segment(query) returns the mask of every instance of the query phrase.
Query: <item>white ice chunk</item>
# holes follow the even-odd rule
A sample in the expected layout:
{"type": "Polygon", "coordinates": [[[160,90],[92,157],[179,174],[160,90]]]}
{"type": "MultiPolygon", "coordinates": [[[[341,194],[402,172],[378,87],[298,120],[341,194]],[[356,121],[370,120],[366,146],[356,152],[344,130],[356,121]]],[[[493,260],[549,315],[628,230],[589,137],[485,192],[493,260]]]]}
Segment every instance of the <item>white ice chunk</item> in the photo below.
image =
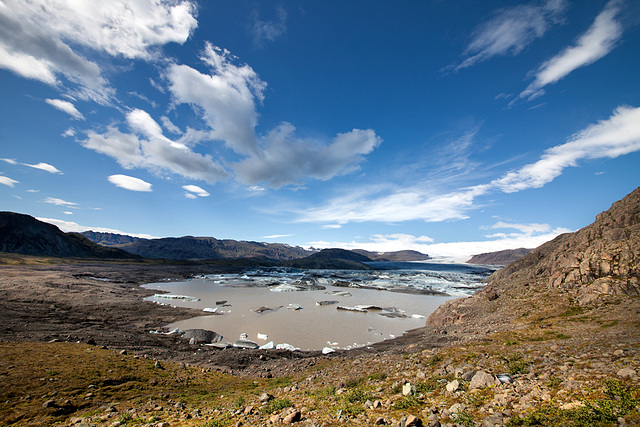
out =
{"type": "Polygon", "coordinates": [[[426,317],[423,315],[418,314],[414,314],[410,317],[417,319],[423,319],[426,317]]]}
{"type": "Polygon", "coordinates": [[[268,338],[268,335],[267,334],[259,333],[257,334],[257,338],[261,340],[265,340],[265,342],[268,338]]]}
{"type": "Polygon", "coordinates": [[[335,352],[335,350],[333,348],[329,347],[325,347],[322,349],[322,353],[325,354],[327,354],[335,352]]]}
{"type": "Polygon", "coordinates": [[[274,349],[276,348],[273,341],[271,341],[259,347],[261,349],[274,349]]]}
{"type": "Polygon", "coordinates": [[[290,344],[286,343],[281,343],[283,344],[278,344],[276,347],[276,349],[281,350],[288,350],[292,351],[299,350],[299,348],[297,348],[290,344]]]}

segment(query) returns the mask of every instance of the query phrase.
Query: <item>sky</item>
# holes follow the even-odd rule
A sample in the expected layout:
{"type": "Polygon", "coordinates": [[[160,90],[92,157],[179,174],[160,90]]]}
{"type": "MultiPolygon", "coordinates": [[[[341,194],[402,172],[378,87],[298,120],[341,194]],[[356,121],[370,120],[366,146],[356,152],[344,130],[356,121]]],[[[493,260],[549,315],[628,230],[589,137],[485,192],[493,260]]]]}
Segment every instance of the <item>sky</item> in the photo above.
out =
{"type": "Polygon", "coordinates": [[[640,3],[629,0],[453,1],[367,1],[131,0],[0,0],[0,210],[24,213],[59,226],[63,231],[95,230],[147,237],[205,236],[316,247],[360,248],[375,251],[418,250],[433,256],[460,257],[503,249],[537,246],[559,234],[585,227],[600,213],[640,185],[640,3]]]}

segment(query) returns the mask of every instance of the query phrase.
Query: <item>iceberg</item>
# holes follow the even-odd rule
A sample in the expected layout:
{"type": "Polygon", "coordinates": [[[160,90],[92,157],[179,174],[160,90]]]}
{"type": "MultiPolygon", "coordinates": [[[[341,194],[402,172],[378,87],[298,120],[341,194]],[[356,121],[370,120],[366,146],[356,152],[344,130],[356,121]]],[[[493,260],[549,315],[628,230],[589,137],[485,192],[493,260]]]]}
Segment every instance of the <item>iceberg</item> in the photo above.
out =
{"type": "Polygon", "coordinates": [[[269,350],[274,349],[276,348],[273,341],[271,341],[259,347],[259,349],[265,349],[269,350]]]}
{"type": "Polygon", "coordinates": [[[164,294],[155,294],[152,298],[161,299],[177,300],[188,301],[200,301],[200,299],[198,298],[193,297],[184,295],[164,294]]]}
{"type": "Polygon", "coordinates": [[[284,350],[295,351],[300,349],[298,348],[297,348],[290,344],[286,343],[281,343],[283,344],[278,344],[276,347],[276,349],[280,350],[284,350]]]}
{"type": "Polygon", "coordinates": [[[329,347],[324,347],[322,350],[322,354],[329,354],[335,352],[335,350],[333,348],[329,347]]]}
{"type": "Polygon", "coordinates": [[[268,338],[268,335],[262,333],[258,333],[257,336],[258,339],[261,340],[265,340],[265,342],[268,338]]]}

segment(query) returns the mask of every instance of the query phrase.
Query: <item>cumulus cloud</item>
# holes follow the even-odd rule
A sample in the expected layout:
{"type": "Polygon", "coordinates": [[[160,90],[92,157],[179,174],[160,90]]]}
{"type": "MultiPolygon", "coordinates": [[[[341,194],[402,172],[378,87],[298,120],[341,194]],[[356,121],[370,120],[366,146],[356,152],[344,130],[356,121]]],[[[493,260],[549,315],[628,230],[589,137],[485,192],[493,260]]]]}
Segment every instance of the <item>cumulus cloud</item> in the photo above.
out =
{"type": "Polygon", "coordinates": [[[549,0],[541,5],[533,3],[515,6],[499,10],[488,20],[477,27],[473,33],[471,41],[464,52],[465,59],[454,70],[463,69],[496,56],[517,55],[536,39],[542,37],[552,24],[559,22],[566,5],[565,0],[549,0]]]}
{"type": "Polygon", "coordinates": [[[303,140],[295,136],[295,126],[285,122],[281,123],[263,137],[258,137],[255,132],[258,121],[257,105],[263,101],[266,85],[249,65],[237,65],[230,52],[207,43],[201,58],[210,67],[211,75],[204,74],[188,66],[175,64],[170,66],[166,74],[170,91],[176,104],[190,104],[212,130],[205,136],[222,142],[236,154],[244,157],[232,165],[238,181],[247,185],[263,184],[275,188],[297,183],[306,178],[324,180],[357,170],[364,157],[380,144],[381,140],[372,129],[363,130],[357,129],[339,134],[329,143],[303,140]]]}
{"type": "Polygon", "coordinates": [[[614,158],[640,150],[640,108],[618,107],[610,118],[591,125],[570,137],[567,143],[547,149],[538,161],[524,166],[516,171],[510,172],[498,179],[492,181],[491,185],[506,193],[510,193],[543,186],[561,175],[565,168],[578,166],[578,161],[583,160],[606,158],[614,158]]]}
{"type": "Polygon", "coordinates": [[[83,120],[85,119],[83,115],[76,108],[71,102],[58,99],[46,99],[45,101],[50,105],[59,110],[66,113],[72,117],[77,120],[83,120]]]}
{"type": "Polygon", "coordinates": [[[79,2],[71,0],[61,0],[53,2],[45,0],[22,1],[18,0],[5,0],[0,9],[0,67],[7,69],[25,78],[37,80],[53,86],[62,86],[61,76],[78,87],[75,93],[83,98],[105,103],[113,96],[114,92],[102,75],[98,65],[74,50],[75,46],[129,59],[150,60],[154,58],[154,49],[169,42],[184,43],[197,25],[195,5],[189,1],[144,0],[134,2],[122,0],[107,1],[91,0],[79,2]]]}
{"type": "Polygon", "coordinates": [[[253,26],[252,24],[253,41],[255,46],[259,47],[263,46],[266,42],[273,42],[283,35],[287,29],[287,14],[283,7],[277,7],[276,12],[277,16],[275,20],[271,21],[266,21],[261,19],[257,9],[252,13],[253,26]]]}
{"type": "Polygon", "coordinates": [[[198,186],[194,185],[184,185],[182,188],[187,191],[186,196],[187,197],[189,198],[206,197],[210,196],[210,193],[198,186]]]}
{"type": "Polygon", "coordinates": [[[52,197],[48,197],[43,200],[44,203],[52,204],[58,206],[73,207],[78,205],[77,203],[71,202],[66,201],[62,199],[52,197]]]}
{"type": "Polygon", "coordinates": [[[152,184],[149,183],[141,179],[125,175],[119,174],[108,176],[108,181],[117,186],[121,188],[133,191],[144,192],[152,192],[152,184]]]}
{"type": "Polygon", "coordinates": [[[167,77],[170,83],[170,90],[176,102],[190,104],[202,112],[202,118],[213,131],[212,137],[224,141],[227,146],[236,152],[247,155],[256,154],[258,150],[254,129],[258,122],[258,114],[256,110],[256,101],[261,102],[264,97],[263,93],[266,85],[249,65],[236,65],[230,52],[207,43],[201,58],[210,68],[211,75],[203,74],[189,66],[176,64],[169,67],[167,77]]]}
{"type": "MultiPolygon", "coordinates": [[[[465,219],[468,211],[479,208],[477,198],[495,191],[510,193],[541,187],[559,177],[567,167],[578,167],[580,161],[605,158],[614,158],[634,152],[640,151],[640,108],[621,106],[616,109],[610,118],[588,126],[570,137],[566,143],[549,148],[543,154],[538,161],[526,165],[517,170],[509,172],[487,183],[459,189],[446,193],[437,193],[432,186],[417,185],[407,188],[351,189],[348,194],[335,197],[325,202],[321,206],[298,211],[298,221],[331,224],[341,224],[370,221],[391,223],[418,220],[433,222],[465,219]]],[[[515,223],[509,227],[517,228],[515,223]]],[[[508,225],[502,222],[503,228],[508,225]]]]}
{"type": "Polygon", "coordinates": [[[357,169],[364,155],[368,154],[380,144],[381,140],[373,130],[361,130],[355,129],[346,133],[338,134],[329,145],[320,145],[297,139],[295,135],[295,128],[290,123],[282,123],[268,134],[264,141],[264,149],[257,154],[249,157],[233,165],[240,182],[248,185],[260,183],[264,183],[273,188],[279,188],[285,185],[293,183],[304,177],[310,177],[320,180],[327,180],[339,174],[345,174],[357,169]]]}
{"type": "Polygon", "coordinates": [[[5,185],[10,187],[14,187],[14,185],[20,182],[18,181],[2,175],[0,175],[0,184],[5,185]]]}
{"type": "Polygon", "coordinates": [[[578,38],[574,46],[569,47],[557,55],[543,63],[535,73],[535,79],[519,96],[520,98],[535,99],[544,93],[543,88],[548,85],[555,83],[577,69],[593,63],[602,58],[615,48],[622,35],[622,24],[615,19],[621,10],[621,0],[611,0],[596,18],[594,22],[586,32],[578,38]]]}
{"type": "Polygon", "coordinates": [[[159,124],[153,120],[149,114],[142,110],[131,110],[126,116],[127,125],[132,132],[128,133],[122,132],[114,125],[109,126],[105,132],[88,131],[86,139],[81,143],[86,147],[116,159],[118,163],[126,169],[141,168],[148,169],[155,172],[166,171],[180,175],[187,178],[202,180],[211,183],[228,178],[228,172],[208,155],[202,155],[191,150],[183,144],[165,137],[159,124]]]}

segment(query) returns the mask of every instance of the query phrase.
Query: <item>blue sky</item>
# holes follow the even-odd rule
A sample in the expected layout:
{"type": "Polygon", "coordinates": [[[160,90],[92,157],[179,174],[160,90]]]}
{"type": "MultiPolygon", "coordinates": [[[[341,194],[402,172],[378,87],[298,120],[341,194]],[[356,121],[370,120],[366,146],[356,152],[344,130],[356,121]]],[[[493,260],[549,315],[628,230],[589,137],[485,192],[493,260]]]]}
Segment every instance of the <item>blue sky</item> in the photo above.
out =
{"type": "Polygon", "coordinates": [[[310,246],[389,250],[414,249],[438,256],[458,256],[516,247],[534,247],[560,233],[581,228],[640,184],[640,4],[629,0],[591,1],[333,1],[136,1],[0,0],[0,198],[3,210],[26,213],[53,223],[66,231],[95,230],[156,237],[194,235],[310,246]]]}

